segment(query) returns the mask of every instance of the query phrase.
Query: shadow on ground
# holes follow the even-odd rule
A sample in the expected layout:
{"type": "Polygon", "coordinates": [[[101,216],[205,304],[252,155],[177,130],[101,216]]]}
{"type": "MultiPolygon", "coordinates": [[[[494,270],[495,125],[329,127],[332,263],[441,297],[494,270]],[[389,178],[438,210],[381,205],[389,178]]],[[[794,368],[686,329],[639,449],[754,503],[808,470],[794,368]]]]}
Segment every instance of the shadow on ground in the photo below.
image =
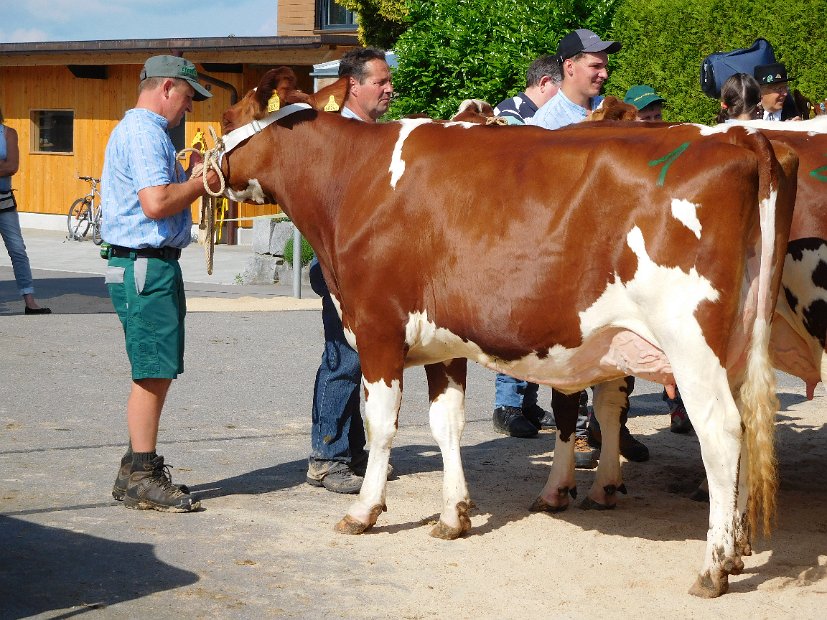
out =
{"type": "Polygon", "coordinates": [[[38,525],[22,520],[0,516],[0,593],[2,618],[20,618],[57,610],[69,610],[49,618],[66,618],[122,602],[141,598],[154,593],[192,584],[199,580],[195,573],[176,568],[158,560],[151,544],[118,542],[67,530],[38,525]],[[130,579],[123,579],[124,570],[130,573],[130,579]]]}

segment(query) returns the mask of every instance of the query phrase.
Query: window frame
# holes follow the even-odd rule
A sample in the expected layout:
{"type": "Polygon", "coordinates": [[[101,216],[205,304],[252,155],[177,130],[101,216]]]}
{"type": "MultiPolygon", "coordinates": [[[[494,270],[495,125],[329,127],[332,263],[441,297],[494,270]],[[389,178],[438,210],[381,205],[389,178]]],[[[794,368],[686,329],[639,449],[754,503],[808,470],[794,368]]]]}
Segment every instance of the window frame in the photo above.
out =
{"type": "Polygon", "coordinates": [[[358,19],[355,12],[344,8],[333,0],[316,0],[316,29],[322,31],[330,32],[331,31],[344,31],[351,32],[358,30],[358,19]],[[351,21],[350,23],[341,23],[333,24],[329,23],[330,10],[334,4],[348,15],[351,21]]]}
{"type": "Polygon", "coordinates": [[[29,110],[30,125],[31,129],[30,133],[29,150],[31,154],[42,155],[74,155],[74,142],[75,112],[73,109],[59,108],[37,108],[29,110]],[[56,142],[53,144],[49,143],[54,149],[43,148],[44,140],[49,140],[53,138],[48,136],[44,137],[43,134],[47,133],[43,125],[43,116],[49,114],[68,116],[69,122],[68,133],[64,127],[60,132],[65,139],[67,132],[69,141],[68,150],[60,147],[65,146],[56,142]]]}

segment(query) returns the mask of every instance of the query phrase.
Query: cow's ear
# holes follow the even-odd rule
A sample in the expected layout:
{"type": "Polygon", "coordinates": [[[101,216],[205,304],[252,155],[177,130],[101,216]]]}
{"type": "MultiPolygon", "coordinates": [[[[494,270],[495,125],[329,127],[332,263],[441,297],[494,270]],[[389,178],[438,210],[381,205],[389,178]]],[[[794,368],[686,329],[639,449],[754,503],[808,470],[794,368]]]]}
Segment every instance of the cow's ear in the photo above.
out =
{"type": "Polygon", "coordinates": [[[309,97],[308,103],[316,109],[332,112],[341,112],[348,94],[349,79],[345,77],[337,79],[337,81],[323,88],[309,97]]]}

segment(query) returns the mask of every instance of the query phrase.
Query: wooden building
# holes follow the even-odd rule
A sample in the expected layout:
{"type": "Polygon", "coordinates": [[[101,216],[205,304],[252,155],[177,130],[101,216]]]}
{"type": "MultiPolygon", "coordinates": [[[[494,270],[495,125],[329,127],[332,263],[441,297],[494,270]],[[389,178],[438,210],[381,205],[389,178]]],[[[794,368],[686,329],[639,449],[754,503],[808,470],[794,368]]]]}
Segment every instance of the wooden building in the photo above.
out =
{"type": "MultiPolygon", "coordinates": [[[[108,135],[127,110],[135,105],[139,72],[147,57],[158,54],[182,55],[197,65],[201,80],[214,95],[208,101],[193,104],[193,111],[171,135],[178,149],[188,146],[199,128],[207,135],[210,125],[220,134],[220,119],[224,110],[253,86],[267,69],[285,64],[294,68],[302,90],[313,91],[312,65],[338,59],[358,43],[352,15],[330,0],[283,0],[278,3],[278,36],[64,42],[0,43],[0,101],[6,124],[18,130],[21,166],[14,180],[23,227],[63,229],[71,201],[87,192],[89,185],[77,178],[82,175],[100,177],[108,135]]],[[[274,212],[274,208],[240,204],[235,214],[244,217],[274,212]]],[[[198,215],[195,204],[192,211],[196,222],[198,215]]]]}

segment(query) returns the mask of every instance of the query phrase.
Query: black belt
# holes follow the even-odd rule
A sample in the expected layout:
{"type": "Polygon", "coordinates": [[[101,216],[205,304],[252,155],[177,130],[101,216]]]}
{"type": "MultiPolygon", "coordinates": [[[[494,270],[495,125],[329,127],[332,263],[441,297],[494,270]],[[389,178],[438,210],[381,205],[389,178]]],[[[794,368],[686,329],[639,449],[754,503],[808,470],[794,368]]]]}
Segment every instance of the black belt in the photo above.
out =
{"type": "Polygon", "coordinates": [[[154,258],[172,260],[178,260],[181,254],[181,249],[172,247],[148,248],[133,249],[120,246],[112,245],[110,248],[110,256],[121,258],[154,258]]]}

